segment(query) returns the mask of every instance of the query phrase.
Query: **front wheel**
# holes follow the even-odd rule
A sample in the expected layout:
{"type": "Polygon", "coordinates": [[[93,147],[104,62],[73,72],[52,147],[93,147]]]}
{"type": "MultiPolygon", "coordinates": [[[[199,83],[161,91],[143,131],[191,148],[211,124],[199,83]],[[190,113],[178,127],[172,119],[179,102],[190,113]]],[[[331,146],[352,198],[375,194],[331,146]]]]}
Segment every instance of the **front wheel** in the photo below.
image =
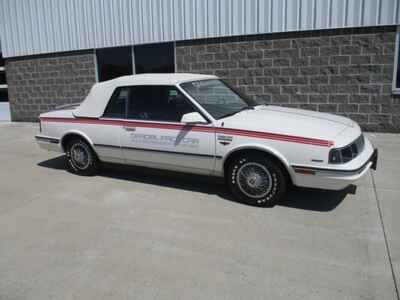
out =
{"type": "Polygon", "coordinates": [[[226,178],[231,191],[238,200],[245,203],[256,206],[274,206],[285,196],[288,186],[288,180],[285,172],[279,163],[267,156],[257,154],[249,155],[242,155],[233,160],[228,167],[226,178]]]}
{"type": "Polygon", "coordinates": [[[67,157],[67,165],[70,172],[80,175],[89,176],[95,175],[98,170],[99,166],[99,161],[96,155],[88,143],[82,139],[74,139],[70,142],[68,144],[66,153],[67,157]]]}

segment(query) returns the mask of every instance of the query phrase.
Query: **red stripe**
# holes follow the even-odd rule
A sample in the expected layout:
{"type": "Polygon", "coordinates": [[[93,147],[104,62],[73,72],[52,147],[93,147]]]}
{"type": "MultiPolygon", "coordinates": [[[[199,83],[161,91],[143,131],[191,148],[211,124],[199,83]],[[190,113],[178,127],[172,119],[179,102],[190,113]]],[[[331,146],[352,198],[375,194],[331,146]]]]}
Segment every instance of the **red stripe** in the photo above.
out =
{"type": "Polygon", "coordinates": [[[77,118],[73,119],[69,118],[62,118],[42,117],[40,121],[67,123],[89,124],[106,125],[124,126],[131,127],[157,128],[162,129],[181,130],[185,130],[185,129],[194,131],[209,132],[215,132],[215,129],[213,127],[199,126],[187,126],[176,124],[153,123],[145,122],[132,121],[118,120],[113,120],[81,118],[77,118]]]}
{"type": "Polygon", "coordinates": [[[218,128],[217,131],[219,133],[231,134],[235,135],[248,136],[262,138],[267,139],[287,141],[294,142],[324,146],[329,147],[333,145],[332,141],[323,140],[319,139],[309,138],[294,136],[279,134],[264,132],[251,131],[234,129],[224,128],[218,128]]]}
{"type": "Polygon", "coordinates": [[[334,143],[331,141],[319,139],[271,133],[228,128],[217,128],[206,126],[189,126],[174,124],[155,123],[135,121],[113,120],[82,118],[65,118],[43,117],[42,116],[41,121],[52,122],[69,123],[88,124],[107,125],[126,126],[148,128],[168,129],[173,130],[189,130],[199,132],[211,132],[258,138],[282,141],[305,144],[327,147],[331,147],[334,143]]]}

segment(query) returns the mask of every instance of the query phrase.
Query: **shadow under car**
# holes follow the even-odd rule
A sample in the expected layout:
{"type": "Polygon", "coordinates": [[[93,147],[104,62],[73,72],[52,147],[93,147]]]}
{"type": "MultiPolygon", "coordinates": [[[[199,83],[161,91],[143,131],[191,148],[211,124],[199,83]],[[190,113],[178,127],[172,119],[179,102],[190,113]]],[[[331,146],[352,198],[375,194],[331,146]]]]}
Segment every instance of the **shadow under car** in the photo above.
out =
{"type": "MultiPolygon", "coordinates": [[[[102,176],[115,179],[138,182],[160,186],[168,187],[216,195],[223,199],[236,202],[225,185],[222,178],[174,172],[170,171],[131,166],[111,164],[105,164],[97,176],[102,176]]],[[[336,208],[344,199],[350,193],[355,193],[355,187],[351,186],[346,189],[339,191],[333,191],[313,189],[294,187],[290,189],[285,199],[278,205],[292,208],[322,212],[327,212],[336,208]]],[[[66,170],[66,156],[62,155],[57,157],[40,162],[37,166],[59,170],[66,170]]]]}

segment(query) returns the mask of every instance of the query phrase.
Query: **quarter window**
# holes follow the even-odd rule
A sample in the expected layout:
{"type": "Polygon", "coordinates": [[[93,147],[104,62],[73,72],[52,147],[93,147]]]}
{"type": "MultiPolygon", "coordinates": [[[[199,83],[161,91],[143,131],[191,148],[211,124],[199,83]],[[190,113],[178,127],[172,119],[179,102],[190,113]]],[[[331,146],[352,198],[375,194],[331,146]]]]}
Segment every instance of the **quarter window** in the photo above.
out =
{"type": "Polygon", "coordinates": [[[183,115],[190,112],[194,112],[195,108],[177,88],[173,86],[135,86],[130,88],[130,98],[128,108],[128,118],[131,119],[148,120],[161,121],[180,122],[183,115]]]}
{"type": "Polygon", "coordinates": [[[130,91],[128,87],[123,87],[121,88],[117,88],[114,92],[110,99],[110,100],[105,110],[103,117],[112,118],[120,118],[122,119],[126,117],[126,105],[128,101],[130,91]]]}

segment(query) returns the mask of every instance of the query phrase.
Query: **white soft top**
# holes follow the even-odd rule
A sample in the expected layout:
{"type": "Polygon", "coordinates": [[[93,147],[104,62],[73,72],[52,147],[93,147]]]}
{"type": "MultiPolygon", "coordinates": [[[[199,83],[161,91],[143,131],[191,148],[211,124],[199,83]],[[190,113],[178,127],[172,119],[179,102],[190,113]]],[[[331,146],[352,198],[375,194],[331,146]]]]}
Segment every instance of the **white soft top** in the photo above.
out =
{"type": "Polygon", "coordinates": [[[102,116],[106,106],[115,88],[122,86],[149,85],[174,85],[185,82],[192,81],[210,79],[217,79],[218,77],[211,75],[180,73],[161,73],[151,74],[144,74],[125,76],[94,84],[85,100],[73,112],[74,116],[79,117],[84,117],[97,118],[102,116]]]}

